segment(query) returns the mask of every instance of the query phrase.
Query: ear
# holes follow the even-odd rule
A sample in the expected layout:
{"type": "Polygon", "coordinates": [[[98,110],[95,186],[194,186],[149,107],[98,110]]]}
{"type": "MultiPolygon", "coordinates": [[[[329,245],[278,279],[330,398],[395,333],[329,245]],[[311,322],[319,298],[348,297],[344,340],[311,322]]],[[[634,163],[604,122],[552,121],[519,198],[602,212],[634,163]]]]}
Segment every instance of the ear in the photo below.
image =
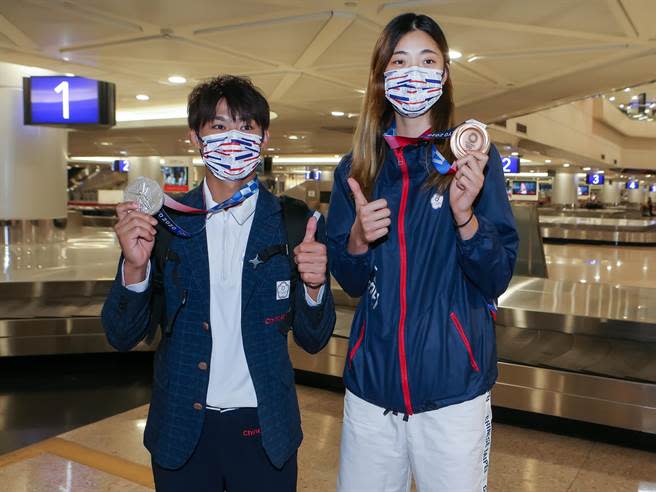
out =
{"type": "Polygon", "coordinates": [[[189,138],[194,146],[199,150],[202,146],[201,142],[199,141],[197,133],[193,130],[189,128],[188,135],[189,133],[189,138]]]}
{"type": "Polygon", "coordinates": [[[442,83],[443,85],[447,82],[449,74],[449,65],[447,64],[445,64],[443,71],[443,76],[442,83]]]}
{"type": "Polygon", "coordinates": [[[268,130],[267,129],[264,133],[261,145],[261,148],[265,148],[268,147],[269,139],[270,135],[268,130]]]}

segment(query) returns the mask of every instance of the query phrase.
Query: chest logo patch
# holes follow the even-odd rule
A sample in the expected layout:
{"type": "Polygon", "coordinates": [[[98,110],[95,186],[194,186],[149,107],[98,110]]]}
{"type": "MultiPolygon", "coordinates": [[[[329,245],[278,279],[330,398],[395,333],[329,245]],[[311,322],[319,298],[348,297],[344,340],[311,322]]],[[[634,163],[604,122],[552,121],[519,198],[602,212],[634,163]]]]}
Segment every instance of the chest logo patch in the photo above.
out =
{"type": "Polygon", "coordinates": [[[440,209],[442,207],[443,203],[443,195],[438,193],[436,193],[432,196],[431,201],[431,205],[434,210],[440,209]]]}
{"type": "Polygon", "coordinates": [[[278,281],[276,285],[276,300],[281,300],[288,299],[290,295],[290,281],[278,281]]]}

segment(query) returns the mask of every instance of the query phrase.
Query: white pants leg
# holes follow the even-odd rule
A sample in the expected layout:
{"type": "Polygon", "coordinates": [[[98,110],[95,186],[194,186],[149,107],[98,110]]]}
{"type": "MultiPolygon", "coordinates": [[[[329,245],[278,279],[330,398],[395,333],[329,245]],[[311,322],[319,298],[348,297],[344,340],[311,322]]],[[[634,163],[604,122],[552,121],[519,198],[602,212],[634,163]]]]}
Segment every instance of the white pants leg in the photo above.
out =
{"type": "Polygon", "coordinates": [[[347,390],[344,405],[344,412],[340,456],[340,466],[337,487],[337,492],[408,492],[410,487],[410,462],[407,446],[407,423],[403,421],[402,416],[395,416],[391,413],[383,415],[384,409],[364,401],[347,390]]]}
{"type": "Polygon", "coordinates": [[[472,400],[440,409],[411,416],[407,425],[409,457],[418,492],[485,492],[487,488],[487,478],[492,421],[490,396],[489,392],[472,400]]]}

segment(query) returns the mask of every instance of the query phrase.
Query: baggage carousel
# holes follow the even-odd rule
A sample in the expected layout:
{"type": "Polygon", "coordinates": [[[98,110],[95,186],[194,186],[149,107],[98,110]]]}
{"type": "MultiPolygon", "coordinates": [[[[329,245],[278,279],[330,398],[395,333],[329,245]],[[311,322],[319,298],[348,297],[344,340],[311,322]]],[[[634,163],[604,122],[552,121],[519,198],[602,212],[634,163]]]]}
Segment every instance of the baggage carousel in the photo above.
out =
{"type": "MultiPolygon", "coordinates": [[[[496,328],[497,332],[500,378],[493,392],[494,405],[557,416],[656,434],[656,290],[605,284],[567,282],[515,275],[508,290],[500,300],[496,328]]],[[[102,304],[111,284],[109,280],[91,281],[0,282],[0,356],[11,356],[80,353],[99,353],[113,350],[105,339],[99,317],[102,304]]],[[[341,377],[346,355],[351,321],[357,300],[349,298],[338,287],[333,289],[337,304],[337,326],[328,346],[317,355],[305,354],[290,340],[290,351],[295,368],[324,376],[341,377]]],[[[135,350],[149,351],[155,348],[142,343],[135,350]]]]}
{"type": "Polygon", "coordinates": [[[619,245],[656,245],[656,217],[636,218],[625,218],[616,216],[624,214],[603,214],[599,213],[581,215],[579,210],[576,215],[569,214],[547,215],[540,211],[539,223],[542,237],[545,242],[570,242],[597,243],[619,245]]]}

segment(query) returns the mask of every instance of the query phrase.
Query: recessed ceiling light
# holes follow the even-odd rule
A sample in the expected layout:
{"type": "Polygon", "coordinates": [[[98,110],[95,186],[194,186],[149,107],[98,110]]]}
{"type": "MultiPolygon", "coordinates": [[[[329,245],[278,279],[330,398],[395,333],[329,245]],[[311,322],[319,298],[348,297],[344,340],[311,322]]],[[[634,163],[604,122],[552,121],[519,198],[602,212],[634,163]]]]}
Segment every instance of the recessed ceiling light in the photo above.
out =
{"type": "Polygon", "coordinates": [[[103,141],[99,143],[101,144],[99,145],[104,146],[111,146],[112,144],[111,142],[103,141]]]}
{"type": "Polygon", "coordinates": [[[471,63],[479,59],[481,57],[479,56],[470,56],[467,60],[468,63],[471,63]]]}
{"type": "Polygon", "coordinates": [[[185,77],[177,75],[173,75],[168,77],[168,81],[171,83],[176,84],[182,84],[186,83],[187,79],[185,77]]]}
{"type": "Polygon", "coordinates": [[[564,162],[563,167],[570,167],[571,164],[569,163],[565,163],[564,162]]]}
{"type": "Polygon", "coordinates": [[[627,88],[624,89],[624,92],[630,92],[631,89],[627,87],[627,88]]]}
{"type": "Polygon", "coordinates": [[[460,58],[462,57],[462,53],[456,50],[449,50],[449,56],[451,60],[455,60],[460,58]]]}
{"type": "Polygon", "coordinates": [[[613,102],[616,99],[615,96],[611,96],[609,99],[609,101],[613,102]]]}
{"type": "Polygon", "coordinates": [[[638,97],[639,96],[635,95],[630,99],[635,100],[639,99],[638,98],[638,97]]]}
{"type": "Polygon", "coordinates": [[[127,155],[127,151],[125,150],[121,150],[120,153],[122,155],[127,155]]]}
{"type": "Polygon", "coordinates": [[[64,75],[67,77],[73,77],[76,75],[73,73],[65,73],[64,75]]]}
{"type": "Polygon", "coordinates": [[[70,57],[66,56],[64,56],[63,55],[62,60],[67,62],[70,61],[70,57]]]}
{"type": "Polygon", "coordinates": [[[620,104],[619,107],[619,108],[624,109],[625,105],[624,104],[620,104]]]}
{"type": "Polygon", "coordinates": [[[189,153],[193,153],[196,151],[192,149],[188,149],[187,153],[188,152],[189,153]]]}
{"type": "Polygon", "coordinates": [[[190,139],[186,139],[185,138],[184,143],[189,144],[191,143],[191,140],[190,139]]]}
{"type": "Polygon", "coordinates": [[[549,159],[545,159],[545,163],[549,164],[549,163],[553,162],[549,159]]]}
{"type": "Polygon", "coordinates": [[[279,114],[273,111],[270,111],[270,120],[274,120],[278,118],[279,114]]]}
{"type": "Polygon", "coordinates": [[[144,94],[138,94],[135,96],[137,100],[143,101],[147,101],[151,98],[148,95],[144,94]]]}
{"type": "Polygon", "coordinates": [[[341,111],[332,111],[331,114],[332,116],[337,117],[341,117],[345,115],[345,113],[341,111]]]}
{"type": "Polygon", "coordinates": [[[517,152],[512,152],[511,155],[513,156],[517,156],[520,154],[517,152]]]}
{"type": "Polygon", "coordinates": [[[298,140],[299,138],[298,136],[294,135],[289,135],[287,138],[290,140],[298,140]]]}
{"type": "Polygon", "coordinates": [[[162,165],[166,163],[165,159],[161,158],[159,161],[160,165],[162,165]]]}
{"type": "Polygon", "coordinates": [[[592,169],[589,167],[585,167],[581,169],[584,171],[589,171],[592,169]]]}
{"type": "Polygon", "coordinates": [[[265,150],[269,151],[273,151],[277,150],[273,147],[270,147],[265,150]]]}
{"type": "Polygon", "coordinates": [[[361,94],[365,94],[366,91],[363,89],[356,89],[355,91],[361,94]]]}

